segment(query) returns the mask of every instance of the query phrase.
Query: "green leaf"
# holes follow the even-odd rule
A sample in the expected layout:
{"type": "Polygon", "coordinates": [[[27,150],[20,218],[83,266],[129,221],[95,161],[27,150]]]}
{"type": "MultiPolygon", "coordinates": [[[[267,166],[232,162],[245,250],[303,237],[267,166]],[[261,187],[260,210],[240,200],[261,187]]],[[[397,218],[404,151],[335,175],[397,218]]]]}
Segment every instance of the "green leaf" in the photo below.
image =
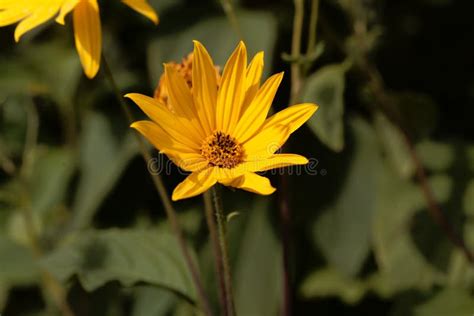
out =
{"type": "Polygon", "coordinates": [[[14,285],[31,285],[36,283],[39,278],[39,271],[35,261],[30,250],[4,236],[0,235],[0,258],[1,262],[0,277],[0,287],[14,285]]]}
{"type": "Polygon", "coordinates": [[[445,171],[453,165],[455,158],[454,146],[449,144],[438,143],[430,141],[426,141],[416,145],[416,149],[422,163],[427,169],[434,171],[445,171]]]}
{"type": "Polygon", "coordinates": [[[51,40],[44,44],[35,44],[29,43],[18,48],[18,57],[6,59],[0,59],[0,73],[4,74],[0,79],[0,96],[4,95],[11,96],[17,94],[46,93],[52,96],[57,103],[63,106],[70,106],[77,88],[81,75],[81,69],[78,57],[74,49],[68,43],[58,40],[51,40]]]}
{"type": "Polygon", "coordinates": [[[313,226],[313,235],[316,242],[326,259],[345,275],[352,276],[359,272],[370,250],[370,231],[372,215],[375,210],[375,197],[374,192],[377,187],[377,172],[380,161],[377,149],[377,143],[372,129],[362,119],[355,119],[351,124],[351,128],[355,140],[354,151],[351,155],[352,159],[346,178],[334,203],[325,209],[313,226]]]}
{"type": "Polygon", "coordinates": [[[96,113],[91,113],[85,118],[84,127],[81,141],[80,162],[81,176],[73,205],[74,214],[73,223],[73,228],[78,229],[87,227],[99,207],[104,199],[113,187],[130,160],[137,152],[137,148],[136,141],[130,131],[127,131],[125,136],[121,141],[114,134],[110,124],[103,115],[96,113]]]}
{"type": "Polygon", "coordinates": [[[302,100],[305,102],[313,102],[320,106],[316,114],[312,116],[308,122],[309,127],[322,142],[334,151],[342,151],[344,144],[344,126],[343,122],[344,106],[345,74],[349,67],[349,62],[342,62],[344,63],[325,66],[307,78],[307,80],[302,92],[302,100]]]}
{"type": "Polygon", "coordinates": [[[237,312],[240,315],[249,315],[270,316],[277,315],[280,307],[282,290],[281,289],[282,280],[281,277],[283,269],[281,263],[281,249],[278,241],[275,236],[269,221],[266,216],[268,208],[268,199],[264,198],[257,198],[254,207],[249,211],[247,226],[244,231],[234,275],[235,285],[235,297],[237,312]]]}
{"type": "MultiPolygon", "coordinates": [[[[44,229],[49,227],[51,223],[57,220],[56,214],[62,204],[66,203],[66,195],[68,191],[68,186],[74,171],[75,165],[75,159],[72,150],[65,148],[51,148],[44,146],[38,146],[34,152],[34,160],[31,173],[28,184],[28,196],[29,202],[27,206],[22,199],[16,199],[13,209],[8,219],[8,233],[11,238],[24,245],[30,245],[30,239],[28,231],[25,225],[23,212],[25,207],[29,207],[32,214],[32,220],[38,234],[42,234],[44,229]]],[[[18,183],[16,195],[17,196],[22,194],[22,186],[18,183]]]]}
{"type": "MultiPolygon", "coordinates": [[[[148,54],[149,67],[152,79],[152,86],[156,85],[162,73],[162,63],[172,61],[179,61],[193,50],[193,40],[200,40],[209,52],[212,57],[215,64],[220,65],[222,70],[231,53],[237,45],[239,39],[229,22],[225,16],[206,18],[176,34],[171,33],[166,36],[153,41],[149,47],[148,54]],[[179,41],[175,40],[179,36],[179,41]]],[[[265,64],[267,65],[265,74],[267,74],[272,64],[273,50],[276,38],[276,30],[277,26],[275,18],[272,14],[265,12],[243,11],[237,11],[239,22],[242,29],[249,54],[251,56],[259,51],[265,51],[265,64]]]]}
{"type": "Polygon", "coordinates": [[[464,213],[470,216],[474,216],[474,180],[470,180],[467,185],[464,195],[463,202],[464,213]]]}
{"type": "Polygon", "coordinates": [[[398,128],[382,113],[378,112],[375,116],[375,127],[386,155],[389,161],[401,177],[406,179],[412,176],[415,170],[415,166],[408,147],[402,134],[398,128]]]}
{"type": "MultiPolygon", "coordinates": [[[[444,282],[444,275],[428,262],[420,252],[411,237],[410,231],[412,218],[419,211],[425,209],[425,200],[416,184],[400,178],[388,168],[382,168],[380,172],[379,188],[376,194],[377,198],[377,206],[373,224],[372,232],[375,257],[378,265],[383,287],[379,288],[381,295],[390,295],[406,289],[414,288],[424,290],[429,289],[434,285],[444,282]]],[[[451,191],[452,182],[449,177],[441,175],[430,178],[430,184],[438,201],[442,203],[448,199],[451,191]]]]}
{"type": "Polygon", "coordinates": [[[43,214],[50,211],[59,204],[63,202],[68,186],[68,184],[74,171],[75,164],[75,159],[72,150],[64,148],[63,149],[41,148],[37,153],[33,167],[31,189],[31,200],[33,211],[39,214],[43,214]]]}
{"type": "Polygon", "coordinates": [[[163,289],[155,287],[149,286],[138,286],[134,291],[134,302],[132,311],[131,316],[146,316],[167,315],[167,313],[172,307],[176,302],[176,297],[171,293],[163,289]]]}
{"type": "Polygon", "coordinates": [[[474,312],[474,298],[467,291],[451,288],[443,290],[427,302],[416,307],[414,311],[414,316],[472,316],[474,312]]]}
{"type": "Polygon", "coordinates": [[[73,275],[77,275],[84,288],[88,291],[93,291],[108,282],[116,280],[128,287],[140,281],[170,289],[192,300],[196,299],[192,279],[177,242],[174,236],[154,230],[127,230],[111,229],[109,230],[84,232],[76,235],[73,240],[59,248],[49,255],[42,259],[41,264],[60,280],[65,281],[73,275]]]}
{"type": "Polygon", "coordinates": [[[325,268],[313,272],[306,278],[301,286],[300,291],[303,297],[307,298],[333,296],[339,296],[346,303],[353,304],[359,301],[365,294],[369,288],[367,283],[359,280],[347,277],[334,269],[329,268],[325,268]]]}

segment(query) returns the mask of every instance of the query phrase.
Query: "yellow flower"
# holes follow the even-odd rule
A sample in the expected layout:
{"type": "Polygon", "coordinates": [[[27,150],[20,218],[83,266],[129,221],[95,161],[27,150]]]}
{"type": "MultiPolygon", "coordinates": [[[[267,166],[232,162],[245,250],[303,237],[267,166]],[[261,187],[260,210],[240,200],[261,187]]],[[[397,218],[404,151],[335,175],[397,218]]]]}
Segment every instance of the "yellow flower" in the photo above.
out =
{"type": "MultiPolygon", "coordinates": [[[[185,58],[183,58],[181,63],[177,63],[173,62],[168,63],[168,66],[174,67],[179,74],[183,76],[188,86],[192,92],[192,71],[193,57],[193,53],[189,53],[185,58]]],[[[159,82],[155,90],[154,94],[154,98],[158,99],[158,101],[162,103],[167,105],[172,110],[171,104],[168,103],[168,94],[167,90],[166,85],[165,75],[163,74],[160,78],[159,82]]],[[[217,84],[220,84],[220,67],[215,67],[216,74],[217,78],[217,84]]]]}
{"type": "MultiPolygon", "coordinates": [[[[97,0],[0,0],[0,27],[12,24],[19,22],[14,34],[15,41],[18,42],[22,35],[56,16],[56,21],[60,24],[64,25],[64,17],[73,10],[73,21],[76,47],[85,73],[87,77],[92,78],[97,74],[100,64],[102,39],[99,8],[97,0]]],[[[155,12],[146,0],[122,0],[122,2],[141,14],[152,20],[154,23],[158,23],[158,18],[155,12]]]]}
{"type": "Polygon", "coordinates": [[[284,73],[273,74],[261,87],[260,83],[263,67],[263,51],[257,54],[247,67],[247,49],[241,41],[225,65],[219,87],[214,65],[207,51],[199,42],[195,41],[192,71],[192,92],[182,75],[178,73],[175,67],[165,64],[165,78],[168,94],[168,101],[172,107],[172,111],[157,99],[134,93],[125,96],[132,99],[153,121],[137,121],[131,126],[140,132],[157,148],[181,168],[192,173],[176,187],[172,195],[173,201],[188,198],[202,193],[217,183],[264,195],[272,194],[275,190],[267,178],[256,174],[256,172],[292,165],[306,164],[308,160],[302,156],[294,154],[279,154],[275,153],[295,130],[305,123],[318,108],[315,104],[306,103],[292,106],[266,118],[284,73]]]}

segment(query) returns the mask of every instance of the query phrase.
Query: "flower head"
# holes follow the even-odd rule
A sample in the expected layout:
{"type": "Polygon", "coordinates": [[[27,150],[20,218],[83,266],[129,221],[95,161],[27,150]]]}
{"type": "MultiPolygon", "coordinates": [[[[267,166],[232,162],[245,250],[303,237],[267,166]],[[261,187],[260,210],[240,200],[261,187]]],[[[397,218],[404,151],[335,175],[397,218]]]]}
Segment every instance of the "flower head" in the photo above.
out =
{"type": "MultiPolygon", "coordinates": [[[[170,62],[168,65],[169,67],[173,67],[178,73],[184,77],[186,83],[192,92],[192,73],[193,57],[193,53],[189,53],[185,58],[183,58],[181,63],[170,62]]],[[[168,101],[168,93],[166,85],[165,75],[163,74],[160,78],[159,82],[156,88],[154,93],[154,97],[160,101],[161,103],[166,104],[172,111],[172,105],[168,101]]],[[[220,67],[215,67],[217,79],[218,86],[220,82],[220,67]]]]}
{"type": "MultiPolygon", "coordinates": [[[[12,24],[19,22],[14,35],[15,41],[19,41],[22,35],[53,18],[56,17],[56,21],[60,24],[64,24],[64,18],[68,13],[73,12],[73,21],[76,47],[85,73],[87,77],[92,78],[97,74],[100,64],[102,39],[99,8],[97,0],[0,0],[0,27],[12,24]]],[[[158,23],[158,18],[155,12],[146,0],[122,0],[122,2],[141,14],[152,20],[153,22],[158,23]]]]}
{"type": "Polygon", "coordinates": [[[279,73],[272,76],[260,87],[263,65],[263,52],[257,53],[248,66],[246,48],[243,42],[239,44],[225,65],[219,85],[214,63],[203,45],[195,40],[192,69],[192,89],[173,65],[165,64],[164,78],[168,95],[168,106],[157,99],[134,93],[125,95],[136,103],[153,121],[137,121],[131,125],[142,134],[157,148],[181,168],[192,173],[174,189],[172,200],[178,200],[191,197],[202,193],[217,183],[265,195],[273,193],[274,189],[267,178],[255,173],[291,165],[307,164],[307,158],[294,154],[275,154],[294,131],[307,121],[317,109],[317,105],[308,103],[291,106],[267,118],[268,113],[283,75],[279,73]]]}

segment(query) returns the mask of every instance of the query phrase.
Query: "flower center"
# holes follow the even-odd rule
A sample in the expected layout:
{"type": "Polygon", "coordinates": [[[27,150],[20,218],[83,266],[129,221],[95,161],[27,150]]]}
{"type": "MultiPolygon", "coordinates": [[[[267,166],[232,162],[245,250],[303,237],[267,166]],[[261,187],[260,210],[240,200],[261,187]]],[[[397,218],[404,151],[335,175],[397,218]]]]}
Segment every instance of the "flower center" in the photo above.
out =
{"type": "Polygon", "coordinates": [[[236,140],[236,139],[220,131],[217,131],[212,134],[206,138],[201,147],[201,153],[204,158],[208,160],[209,165],[218,167],[222,168],[226,168],[230,169],[236,166],[243,161],[244,152],[242,147],[236,140]]]}

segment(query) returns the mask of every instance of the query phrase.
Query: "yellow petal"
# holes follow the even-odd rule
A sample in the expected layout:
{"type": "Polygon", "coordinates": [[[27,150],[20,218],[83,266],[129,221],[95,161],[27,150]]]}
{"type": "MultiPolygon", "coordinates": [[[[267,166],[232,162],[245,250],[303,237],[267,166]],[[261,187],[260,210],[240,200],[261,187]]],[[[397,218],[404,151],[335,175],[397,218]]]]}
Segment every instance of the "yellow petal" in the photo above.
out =
{"type": "Polygon", "coordinates": [[[259,88],[264,65],[264,53],[263,51],[256,54],[247,68],[246,77],[246,89],[245,87],[246,92],[245,99],[242,106],[242,111],[244,111],[253,99],[255,96],[259,88]]]}
{"type": "Polygon", "coordinates": [[[129,98],[135,102],[147,116],[151,118],[156,123],[162,127],[166,132],[178,142],[197,152],[200,150],[201,142],[196,140],[196,135],[192,135],[188,130],[188,126],[181,123],[174,114],[169,111],[167,107],[159,103],[156,99],[137,93],[131,93],[124,96],[129,98]]]}
{"type": "Polygon", "coordinates": [[[210,168],[196,172],[194,172],[190,175],[174,189],[172,196],[172,200],[175,201],[183,199],[192,197],[200,194],[208,190],[212,186],[216,183],[216,179],[213,176],[213,169],[211,168],[210,168]]]}
{"type": "Polygon", "coordinates": [[[265,159],[252,161],[247,161],[242,164],[245,165],[245,170],[252,172],[258,172],[295,165],[304,165],[308,163],[308,159],[302,156],[295,154],[275,154],[265,159]]]}
{"type": "Polygon", "coordinates": [[[266,128],[275,125],[281,125],[288,126],[290,133],[292,133],[307,121],[315,112],[318,108],[317,104],[307,103],[302,104],[294,105],[287,108],[275,114],[269,118],[265,121],[262,128],[266,128]]]}
{"type": "Polygon", "coordinates": [[[185,119],[192,123],[187,126],[190,130],[191,133],[199,135],[200,139],[204,139],[209,133],[205,132],[204,131],[197,115],[197,111],[194,104],[191,92],[182,75],[177,72],[176,68],[165,64],[165,75],[166,85],[170,103],[176,115],[185,119]]]}
{"type": "Polygon", "coordinates": [[[203,45],[199,41],[194,41],[193,63],[192,72],[193,96],[202,125],[209,136],[216,128],[215,117],[215,109],[217,101],[217,86],[216,71],[212,60],[209,54],[203,45]]]}
{"type": "Polygon", "coordinates": [[[101,27],[99,12],[99,8],[96,0],[81,0],[74,9],[73,17],[75,38],[76,47],[85,73],[88,78],[94,78],[98,71],[100,66],[102,40],[101,27]]]}
{"type": "Polygon", "coordinates": [[[271,194],[276,190],[271,184],[268,178],[260,176],[252,172],[249,172],[237,178],[233,179],[229,179],[220,181],[222,184],[233,187],[245,190],[254,193],[263,195],[267,195],[271,194]]]}
{"type": "Polygon", "coordinates": [[[131,127],[137,130],[155,146],[160,152],[165,154],[179,167],[187,171],[197,171],[202,169],[208,165],[208,162],[199,154],[191,150],[184,145],[176,141],[158,125],[150,121],[137,121],[132,124],[131,127]]]}
{"type": "Polygon", "coordinates": [[[65,20],[65,16],[73,10],[79,2],[81,0],[67,0],[62,4],[58,17],[56,18],[56,22],[62,25],[66,24],[65,23],[64,18],[65,20]]]}
{"type": "Polygon", "coordinates": [[[240,110],[245,96],[245,82],[247,59],[246,47],[244,43],[241,41],[227,62],[224,69],[221,81],[221,85],[218,94],[216,112],[216,125],[218,130],[228,133],[232,132],[238,120],[240,114],[240,110]]]}
{"type": "Polygon", "coordinates": [[[244,142],[254,135],[261,127],[266,118],[276,93],[283,77],[283,73],[278,73],[269,78],[259,90],[257,94],[240,119],[233,134],[240,142],[244,142]]]}
{"type": "Polygon", "coordinates": [[[1,27],[15,23],[23,19],[32,13],[32,9],[31,4],[27,5],[22,2],[19,4],[12,4],[8,3],[6,4],[0,3],[0,9],[5,9],[2,11],[0,11],[0,27],[1,27]]]}
{"type": "Polygon", "coordinates": [[[256,161],[265,159],[269,157],[275,153],[285,143],[288,138],[290,134],[289,128],[283,125],[271,125],[261,130],[261,131],[242,145],[246,154],[246,161],[256,161]]]}
{"type": "Polygon", "coordinates": [[[44,23],[53,17],[58,11],[60,7],[60,0],[53,0],[48,3],[40,5],[37,7],[35,7],[31,14],[19,23],[15,30],[14,37],[16,42],[20,41],[21,36],[32,29],[44,23]]]}
{"type": "MultiPolygon", "coordinates": [[[[28,2],[25,2],[25,0],[0,0],[0,10],[11,9],[15,7],[19,7],[18,8],[26,6],[28,2]]],[[[30,2],[31,4],[31,0],[30,0],[30,2]]]]}
{"type": "Polygon", "coordinates": [[[146,0],[122,0],[122,2],[137,12],[148,18],[156,24],[158,24],[159,20],[156,12],[155,11],[146,0]]]}

